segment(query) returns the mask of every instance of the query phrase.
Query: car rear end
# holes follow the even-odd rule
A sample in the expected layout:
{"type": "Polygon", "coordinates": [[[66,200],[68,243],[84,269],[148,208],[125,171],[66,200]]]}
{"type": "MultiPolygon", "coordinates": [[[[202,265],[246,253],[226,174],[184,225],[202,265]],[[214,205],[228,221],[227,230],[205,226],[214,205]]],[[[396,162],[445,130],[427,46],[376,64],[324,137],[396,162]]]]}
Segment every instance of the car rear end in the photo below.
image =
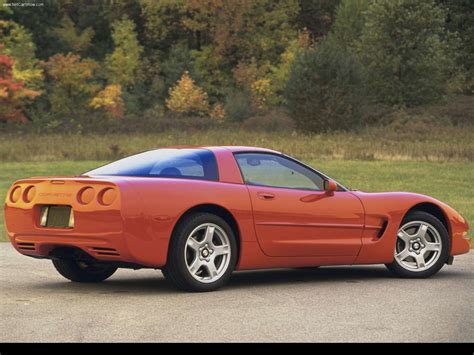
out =
{"type": "Polygon", "coordinates": [[[100,261],[121,262],[127,262],[132,261],[123,236],[123,220],[121,214],[121,197],[119,185],[106,179],[94,179],[86,177],[64,178],[35,178],[16,181],[8,191],[5,203],[5,219],[6,227],[10,241],[17,251],[25,255],[40,258],[53,258],[65,253],[81,253],[100,261]]]}

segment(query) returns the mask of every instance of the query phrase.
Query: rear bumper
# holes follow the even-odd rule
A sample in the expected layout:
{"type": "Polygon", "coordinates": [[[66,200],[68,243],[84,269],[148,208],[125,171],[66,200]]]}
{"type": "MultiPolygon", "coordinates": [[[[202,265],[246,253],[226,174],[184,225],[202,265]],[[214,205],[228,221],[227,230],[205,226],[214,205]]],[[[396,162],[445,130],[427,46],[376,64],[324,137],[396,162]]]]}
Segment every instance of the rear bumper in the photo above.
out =
{"type": "Polygon", "coordinates": [[[43,234],[19,234],[9,233],[9,238],[13,246],[19,253],[30,256],[41,258],[51,258],[51,252],[55,249],[61,247],[68,247],[80,249],[95,259],[101,261],[113,261],[128,262],[132,263],[137,261],[131,254],[121,233],[113,233],[101,236],[97,236],[91,237],[76,235],[69,233],[63,235],[57,232],[53,234],[46,232],[43,234]]]}
{"type": "Polygon", "coordinates": [[[111,262],[116,262],[122,264],[130,264],[137,265],[144,268],[161,268],[166,263],[168,239],[157,239],[147,240],[139,239],[134,235],[125,232],[103,233],[97,233],[93,235],[85,234],[78,234],[71,231],[64,231],[62,234],[60,230],[48,231],[41,231],[35,230],[34,232],[18,233],[8,232],[9,239],[16,250],[21,254],[37,258],[42,258],[51,259],[53,252],[59,248],[69,247],[79,249],[98,261],[111,262]]]}

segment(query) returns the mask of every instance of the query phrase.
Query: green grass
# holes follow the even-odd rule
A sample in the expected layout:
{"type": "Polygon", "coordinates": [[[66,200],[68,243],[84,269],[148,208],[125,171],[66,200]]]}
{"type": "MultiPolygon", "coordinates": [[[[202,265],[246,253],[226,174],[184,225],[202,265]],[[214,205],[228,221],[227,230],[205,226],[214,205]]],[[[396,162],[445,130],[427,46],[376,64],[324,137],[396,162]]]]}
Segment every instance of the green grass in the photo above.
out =
{"type": "MultiPolygon", "coordinates": [[[[366,161],[344,160],[316,160],[302,157],[304,161],[349,187],[365,191],[407,191],[427,194],[448,203],[472,223],[474,223],[474,190],[471,185],[474,180],[474,162],[440,162],[418,161],[366,161]]],[[[55,161],[43,162],[0,162],[0,198],[4,200],[7,189],[14,180],[25,177],[51,175],[71,175],[78,174],[106,162],[104,161],[55,161]]],[[[3,208],[0,214],[0,240],[6,240],[3,223],[3,208]]]]}

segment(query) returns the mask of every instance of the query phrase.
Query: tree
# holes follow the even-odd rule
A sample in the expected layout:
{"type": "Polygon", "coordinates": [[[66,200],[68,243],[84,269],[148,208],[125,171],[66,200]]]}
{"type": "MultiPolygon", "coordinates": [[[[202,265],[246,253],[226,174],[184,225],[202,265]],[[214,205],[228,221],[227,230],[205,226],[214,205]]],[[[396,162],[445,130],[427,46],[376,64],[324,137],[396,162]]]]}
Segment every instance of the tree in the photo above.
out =
{"type": "Polygon", "coordinates": [[[188,32],[183,25],[182,21],[187,11],[186,0],[156,0],[152,1],[146,0],[139,0],[141,9],[141,13],[144,23],[144,33],[146,48],[151,50],[158,49],[167,53],[171,46],[187,39],[188,32]]]}
{"type": "Polygon", "coordinates": [[[89,105],[95,109],[101,109],[105,110],[107,116],[111,118],[122,118],[124,113],[124,104],[121,95],[122,95],[121,88],[119,84],[111,84],[106,87],[102,90],[94,97],[89,105]]]}
{"type": "MultiPolygon", "coordinates": [[[[113,22],[126,16],[138,25],[136,26],[141,28],[141,11],[140,6],[137,0],[103,1],[79,0],[60,0],[60,11],[62,16],[68,16],[73,21],[78,32],[82,32],[91,29],[95,32],[90,47],[87,51],[87,55],[96,60],[101,60],[113,49],[113,42],[110,29],[113,22]]],[[[81,55],[86,55],[82,51],[81,55]]]]}
{"type": "Polygon", "coordinates": [[[4,5],[8,2],[5,0],[0,0],[0,14],[12,15],[12,9],[11,11],[10,7],[4,5]]]}
{"type": "MultiPolygon", "coordinates": [[[[211,100],[221,100],[233,85],[233,74],[239,65],[246,64],[254,61],[260,73],[267,73],[271,69],[271,64],[279,60],[280,56],[285,50],[289,43],[297,37],[297,32],[295,22],[299,9],[298,0],[262,0],[258,1],[244,0],[227,1],[221,0],[190,0],[186,2],[187,11],[182,23],[189,33],[188,40],[192,49],[193,63],[193,74],[210,95],[211,100]]],[[[267,79],[262,75],[255,80],[264,80],[255,85],[261,88],[267,79]]]]}
{"type": "Polygon", "coordinates": [[[267,61],[271,63],[278,61],[280,56],[285,50],[290,42],[298,36],[297,30],[295,23],[299,9],[298,0],[263,0],[261,1],[251,1],[252,5],[242,35],[244,42],[244,51],[243,58],[250,58],[255,57],[261,63],[267,61]]]}
{"type": "Polygon", "coordinates": [[[98,67],[97,63],[90,59],[81,59],[80,55],[68,53],[67,55],[59,54],[50,57],[48,61],[41,63],[47,75],[48,87],[48,96],[52,114],[62,120],[63,124],[70,124],[77,121],[81,117],[86,117],[91,100],[99,90],[99,86],[95,81],[95,71],[98,67]]]}
{"type": "Polygon", "coordinates": [[[297,34],[296,28],[293,24],[298,14],[299,8],[297,0],[262,0],[258,1],[244,0],[225,1],[221,0],[188,0],[187,4],[189,16],[183,20],[183,24],[192,31],[197,42],[194,47],[199,50],[205,46],[212,46],[212,56],[221,56],[224,63],[228,68],[234,68],[241,60],[249,60],[253,57],[257,58],[260,62],[275,61],[285,49],[289,42],[295,38],[297,34]]]}
{"type": "Polygon", "coordinates": [[[112,26],[113,30],[112,36],[114,44],[114,49],[112,53],[107,56],[105,61],[107,72],[107,77],[110,83],[115,83],[119,84],[124,88],[129,88],[136,84],[140,77],[141,61],[141,55],[143,51],[143,48],[138,41],[135,31],[135,25],[132,21],[125,17],[120,20],[114,22],[112,26]]]}
{"type": "Polygon", "coordinates": [[[205,90],[210,96],[211,100],[218,101],[222,99],[225,95],[226,90],[233,85],[231,70],[231,68],[225,61],[225,56],[214,53],[213,45],[202,46],[201,50],[191,50],[192,62],[192,67],[190,71],[193,75],[200,83],[205,90]]]}
{"type": "Polygon", "coordinates": [[[269,76],[272,85],[271,92],[275,95],[276,101],[275,103],[280,104],[284,102],[283,93],[288,80],[293,62],[296,57],[301,51],[308,50],[312,45],[312,43],[309,32],[305,30],[300,33],[297,39],[293,40],[288,46],[284,53],[282,53],[280,61],[277,65],[272,67],[269,76]]]}
{"type": "Polygon", "coordinates": [[[470,0],[437,0],[440,6],[446,9],[447,13],[446,22],[447,29],[452,33],[458,33],[461,40],[461,45],[459,49],[458,64],[460,67],[464,67],[467,75],[465,86],[465,93],[474,94],[474,2],[470,0]]]}
{"type": "Polygon", "coordinates": [[[61,12],[61,3],[58,1],[48,1],[48,4],[44,6],[11,6],[12,14],[8,16],[9,20],[21,25],[31,34],[33,42],[36,46],[36,57],[41,60],[47,59],[48,57],[57,53],[58,49],[57,40],[51,29],[59,25],[62,17],[61,12]]]}
{"type": "Polygon", "coordinates": [[[430,0],[380,0],[372,3],[367,10],[366,20],[359,43],[359,50],[363,62],[367,65],[370,75],[370,85],[376,98],[381,102],[389,104],[404,104],[410,106],[426,103],[433,102],[443,97],[446,92],[450,72],[454,64],[454,53],[450,53],[450,45],[448,41],[448,35],[444,27],[446,12],[430,0]]]}
{"type": "Polygon", "coordinates": [[[65,15],[64,16],[61,21],[60,26],[53,28],[52,32],[56,36],[66,52],[85,53],[89,49],[94,33],[93,29],[89,27],[80,32],[76,27],[74,23],[69,16],[65,15]]]}
{"type": "Polygon", "coordinates": [[[207,93],[195,84],[187,72],[185,72],[174,88],[170,88],[170,95],[166,102],[166,106],[170,111],[181,114],[192,114],[203,115],[209,111],[209,106],[207,93]]]}
{"type": "Polygon", "coordinates": [[[35,50],[36,48],[32,40],[31,34],[22,26],[12,21],[0,21],[0,34],[2,35],[4,47],[3,52],[14,60],[13,69],[13,75],[14,79],[23,83],[25,87],[34,90],[40,90],[43,85],[43,73],[41,69],[38,65],[38,61],[35,55],[35,50]]]}
{"type": "Polygon", "coordinates": [[[329,32],[333,24],[335,17],[335,11],[340,1],[341,0],[299,0],[299,11],[297,19],[297,23],[300,30],[308,30],[314,40],[318,40],[324,38],[329,32]]]}
{"type": "Polygon", "coordinates": [[[188,71],[191,75],[195,76],[193,65],[193,59],[190,51],[188,47],[182,43],[178,43],[170,48],[168,55],[162,63],[161,66],[162,73],[164,80],[164,84],[165,94],[168,92],[169,88],[173,86],[182,76],[183,72],[188,71]]]}
{"type": "Polygon", "coordinates": [[[212,108],[209,113],[209,116],[214,119],[218,121],[222,121],[225,118],[226,114],[225,110],[221,103],[217,102],[212,108]]]}
{"type": "Polygon", "coordinates": [[[308,50],[299,52],[293,62],[285,91],[285,98],[290,117],[294,119],[298,128],[306,131],[321,132],[332,130],[342,130],[354,128],[361,123],[362,111],[366,102],[365,89],[365,70],[354,55],[339,46],[334,41],[326,40],[308,50]]]}
{"type": "Polygon", "coordinates": [[[366,19],[366,13],[370,5],[375,0],[342,0],[336,10],[336,15],[334,25],[331,31],[331,35],[335,37],[334,40],[338,42],[339,44],[353,49],[360,38],[366,19]]]}
{"type": "Polygon", "coordinates": [[[26,124],[28,120],[24,113],[24,105],[28,102],[41,94],[37,91],[27,89],[22,81],[15,80],[13,73],[14,61],[11,57],[2,53],[3,48],[0,44],[0,121],[18,121],[26,124]]]}

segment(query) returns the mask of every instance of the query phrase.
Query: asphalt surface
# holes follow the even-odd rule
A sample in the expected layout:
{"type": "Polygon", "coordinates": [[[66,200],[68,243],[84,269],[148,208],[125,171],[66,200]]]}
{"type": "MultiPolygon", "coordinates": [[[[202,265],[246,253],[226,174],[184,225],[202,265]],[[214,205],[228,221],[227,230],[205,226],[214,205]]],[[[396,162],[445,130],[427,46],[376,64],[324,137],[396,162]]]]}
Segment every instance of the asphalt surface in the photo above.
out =
{"type": "Polygon", "coordinates": [[[80,284],[69,282],[56,273],[50,261],[33,259],[20,255],[7,243],[0,243],[0,342],[80,341],[288,341],[365,341],[440,341],[474,342],[474,252],[456,258],[453,266],[446,266],[433,278],[422,280],[394,279],[383,266],[326,267],[314,270],[273,270],[235,273],[227,286],[216,292],[201,294],[181,293],[168,285],[159,271],[147,270],[120,270],[108,280],[100,284],[80,284]]]}

